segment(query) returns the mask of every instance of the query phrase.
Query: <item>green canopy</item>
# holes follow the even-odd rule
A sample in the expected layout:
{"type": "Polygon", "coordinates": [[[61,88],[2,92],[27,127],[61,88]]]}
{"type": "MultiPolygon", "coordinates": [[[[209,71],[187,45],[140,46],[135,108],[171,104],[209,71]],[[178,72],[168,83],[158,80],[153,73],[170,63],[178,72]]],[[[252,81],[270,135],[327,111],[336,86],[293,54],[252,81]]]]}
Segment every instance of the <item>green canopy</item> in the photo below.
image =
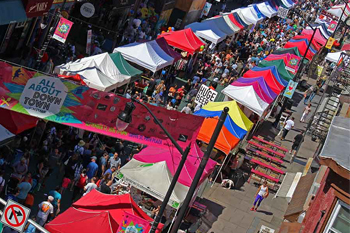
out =
{"type": "Polygon", "coordinates": [[[278,49],[271,53],[274,54],[281,54],[290,53],[300,57],[301,59],[302,57],[302,56],[299,51],[297,47],[294,47],[290,48],[282,48],[278,49]]]}
{"type": "Polygon", "coordinates": [[[289,82],[291,80],[292,80],[294,75],[293,75],[288,71],[286,70],[285,65],[283,59],[279,59],[281,60],[276,60],[268,61],[264,60],[260,62],[258,66],[260,67],[264,67],[275,66],[277,68],[278,72],[283,79],[289,82]]]}
{"type": "Polygon", "coordinates": [[[139,70],[130,65],[123,57],[120,52],[115,52],[117,53],[113,53],[109,54],[114,63],[120,72],[124,75],[133,77],[134,76],[142,74],[142,71],[139,70]]]}

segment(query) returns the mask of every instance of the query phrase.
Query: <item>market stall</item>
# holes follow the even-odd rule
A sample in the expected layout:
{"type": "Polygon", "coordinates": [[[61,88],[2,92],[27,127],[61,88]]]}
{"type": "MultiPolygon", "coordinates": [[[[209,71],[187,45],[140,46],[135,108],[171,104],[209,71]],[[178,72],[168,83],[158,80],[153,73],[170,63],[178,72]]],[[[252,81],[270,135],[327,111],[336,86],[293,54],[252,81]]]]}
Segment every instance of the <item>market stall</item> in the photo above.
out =
{"type": "Polygon", "coordinates": [[[240,23],[235,17],[233,13],[230,13],[223,16],[223,17],[227,22],[228,20],[232,22],[233,24],[234,25],[240,29],[244,29],[246,27],[240,23]]]}
{"type": "Polygon", "coordinates": [[[293,54],[301,58],[302,56],[299,51],[298,48],[294,47],[290,47],[292,48],[280,48],[272,52],[272,54],[283,54],[288,53],[293,54]]]}
{"type": "Polygon", "coordinates": [[[30,116],[20,113],[12,111],[9,110],[4,108],[0,108],[0,124],[12,133],[16,135],[26,130],[36,127],[38,120],[38,118],[30,116]]]}
{"type": "MultiPolygon", "coordinates": [[[[323,36],[323,35],[320,30],[320,28],[319,30],[317,27],[316,32],[314,36],[314,40],[315,40],[319,43],[323,45],[325,45],[327,42],[327,38],[323,36]]],[[[306,35],[310,37],[311,40],[311,37],[314,31],[311,29],[302,29],[304,30],[300,33],[303,35],[306,35]]]]}
{"type": "Polygon", "coordinates": [[[239,25],[237,21],[236,23],[236,21],[232,15],[231,14],[231,18],[229,14],[227,14],[222,16],[221,16],[229,26],[229,27],[236,32],[240,30],[242,28],[244,27],[240,25],[239,25]]]}
{"type": "Polygon", "coordinates": [[[338,62],[340,57],[343,52],[341,50],[340,52],[328,53],[326,57],[325,56],[325,60],[327,60],[331,62],[336,62],[334,63],[338,62]]]}
{"type": "Polygon", "coordinates": [[[226,38],[227,34],[222,31],[218,28],[217,27],[215,23],[210,21],[203,22],[201,23],[195,22],[184,27],[187,28],[191,28],[194,33],[198,36],[215,44],[217,44],[222,41],[226,38]]]}
{"type": "Polygon", "coordinates": [[[299,66],[300,59],[301,58],[293,54],[287,53],[283,54],[271,54],[267,56],[264,60],[268,61],[279,60],[283,60],[285,65],[286,69],[294,74],[296,74],[297,71],[299,66]]]}
{"type": "Polygon", "coordinates": [[[273,9],[270,5],[265,2],[261,2],[261,3],[256,4],[256,6],[262,14],[269,18],[271,18],[277,15],[277,11],[273,10],[273,9]]]}
{"type": "Polygon", "coordinates": [[[168,45],[167,41],[163,38],[159,38],[155,40],[160,47],[165,53],[174,58],[174,62],[179,61],[177,60],[181,59],[181,54],[175,51],[168,45]]]}
{"type": "Polygon", "coordinates": [[[305,54],[305,51],[307,51],[306,57],[304,57],[310,61],[311,61],[314,55],[315,55],[315,51],[310,46],[308,50],[307,49],[307,43],[304,41],[299,41],[295,42],[291,41],[288,41],[284,46],[284,48],[289,48],[296,47],[299,51],[300,54],[305,54]]]}
{"type": "Polygon", "coordinates": [[[124,75],[132,77],[142,74],[142,71],[139,70],[132,66],[125,60],[121,54],[121,53],[116,52],[118,53],[113,53],[109,54],[114,63],[120,72],[124,75]]]}
{"type": "Polygon", "coordinates": [[[214,22],[217,27],[218,28],[222,31],[228,36],[231,36],[235,34],[236,32],[236,30],[233,30],[223,18],[224,17],[214,17],[205,20],[201,23],[209,21],[214,22]]]}
{"type": "Polygon", "coordinates": [[[294,75],[293,75],[288,71],[286,70],[285,65],[283,61],[284,60],[280,60],[266,61],[264,60],[260,62],[258,66],[261,67],[267,67],[274,66],[276,67],[279,74],[281,78],[288,82],[293,79],[294,75]]]}
{"type": "Polygon", "coordinates": [[[0,124],[0,147],[5,145],[12,140],[12,139],[16,136],[12,133],[7,129],[0,124]]]}
{"type": "Polygon", "coordinates": [[[254,24],[256,24],[256,22],[250,11],[250,9],[246,8],[239,8],[232,11],[231,12],[238,15],[238,16],[241,20],[247,26],[254,24]]]}

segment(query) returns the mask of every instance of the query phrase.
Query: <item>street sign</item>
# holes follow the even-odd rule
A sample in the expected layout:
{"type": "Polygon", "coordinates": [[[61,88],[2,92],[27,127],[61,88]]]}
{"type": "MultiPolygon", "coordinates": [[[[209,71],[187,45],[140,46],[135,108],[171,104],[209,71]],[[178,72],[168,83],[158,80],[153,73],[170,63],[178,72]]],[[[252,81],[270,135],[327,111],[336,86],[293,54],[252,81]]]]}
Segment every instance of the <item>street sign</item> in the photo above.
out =
{"type": "Polygon", "coordinates": [[[201,106],[203,106],[210,102],[214,101],[218,93],[214,90],[211,89],[204,84],[202,84],[196,96],[195,101],[196,104],[201,104],[201,106]]]}
{"type": "Polygon", "coordinates": [[[3,214],[0,221],[4,224],[15,230],[22,233],[25,226],[30,213],[30,209],[11,200],[8,200],[4,210],[3,209],[3,214]]]}
{"type": "Polygon", "coordinates": [[[328,49],[331,49],[335,41],[335,38],[331,37],[330,36],[325,47],[328,49]]]}
{"type": "Polygon", "coordinates": [[[278,11],[277,13],[278,17],[286,19],[284,18],[287,18],[289,10],[285,8],[281,7],[280,8],[279,6],[278,11]]]}
{"type": "Polygon", "coordinates": [[[298,84],[298,83],[291,80],[290,80],[287,87],[286,88],[283,96],[287,97],[287,98],[291,99],[293,95],[298,84]]]}

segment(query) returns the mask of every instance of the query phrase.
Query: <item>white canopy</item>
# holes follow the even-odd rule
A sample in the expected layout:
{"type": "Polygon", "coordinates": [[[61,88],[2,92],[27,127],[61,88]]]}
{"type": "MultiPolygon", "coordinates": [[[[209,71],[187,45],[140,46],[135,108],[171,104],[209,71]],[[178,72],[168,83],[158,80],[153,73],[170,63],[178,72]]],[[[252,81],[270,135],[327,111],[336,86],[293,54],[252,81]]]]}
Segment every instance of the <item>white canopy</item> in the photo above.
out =
{"type": "Polygon", "coordinates": [[[293,7],[294,6],[287,1],[288,0],[282,0],[282,3],[289,9],[293,7]]]}
{"type": "Polygon", "coordinates": [[[341,50],[340,52],[328,53],[326,57],[325,56],[325,60],[326,60],[333,62],[338,62],[339,59],[342,53],[341,50]]]}
{"type": "MultiPolygon", "coordinates": [[[[247,19],[242,10],[242,8],[239,8],[231,11],[232,13],[236,12],[242,21],[247,25],[256,24],[253,22],[256,22],[252,19],[254,19],[253,16],[250,20],[247,15],[247,19]]],[[[245,13],[249,11],[244,11],[245,13]]]]}
{"type": "Polygon", "coordinates": [[[338,17],[339,19],[342,14],[343,14],[342,19],[340,20],[344,21],[350,14],[350,3],[347,3],[347,8],[345,9],[344,14],[342,13],[344,9],[345,5],[346,4],[342,4],[331,7],[331,9],[327,10],[327,12],[338,17]]]}
{"type": "Polygon", "coordinates": [[[248,24],[254,24],[254,25],[263,20],[263,18],[259,18],[256,13],[254,9],[252,8],[254,7],[246,7],[244,8],[240,8],[241,14],[242,12],[243,17],[245,20],[246,21],[250,23],[248,24]]]}
{"type": "Polygon", "coordinates": [[[3,145],[7,143],[11,138],[15,137],[16,136],[0,124],[0,145],[3,145]]]}
{"type": "Polygon", "coordinates": [[[216,24],[216,27],[227,35],[229,36],[234,35],[237,30],[235,30],[231,27],[228,25],[233,23],[232,22],[228,24],[224,19],[223,17],[214,17],[207,19],[201,22],[204,23],[208,23],[206,22],[210,21],[216,24]]]}
{"type": "Polygon", "coordinates": [[[101,54],[84,58],[55,67],[55,73],[63,75],[72,75],[79,74],[85,83],[90,87],[98,90],[105,91],[110,91],[129,82],[130,76],[123,75],[118,69],[111,58],[108,53],[101,54]]]}
{"type": "Polygon", "coordinates": [[[273,16],[277,15],[277,12],[272,9],[269,5],[264,2],[260,2],[262,3],[256,4],[256,5],[260,12],[267,17],[270,18],[275,17],[273,16]]]}
{"type": "Polygon", "coordinates": [[[191,28],[196,35],[202,38],[212,42],[212,43],[217,44],[226,38],[226,34],[219,29],[217,27],[214,23],[209,20],[201,23],[195,22],[184,27],[187,28],[191,28]]]}
{"type": "Polygon", "coordinates": [[[241,29],[237,26],[230,20],[228,15],[223,15],[222,17],[229,26],[230,27],[236,32],[240,30],[241,29]]]}
{"type": "Polygon", "coordinates": [[[269,105],[269,104],[263,101],[255,92],[253,86],[237,86],[229,85],[224,90],[223,88],[222,93],[230,98],[235,100],[260,116],[262,116],[264,111],[266,110],[269,105]]]}
{"type": "Polygon", "coordinates": [[[164,68],[174,63],[174,58],[165,53],[162,49],[155,40],[147,42],[141,43],[136,42],[119,47],[115,48],[113,52],[120,52],[125,59],[149,70],[155,72],[164,68]]]}
{"type": "MultiPolygon", "coordinates": [[[[132,159],[125,165],[120,169],[121,176],[123,180],[129,183],[136,188],[142,191],[147,193],[152,196],[162,201],[164,198],[169,187],[173,177],[167,166],[166,161],[155,163],[147,163],[141,162],[135,159],[132,159]]],[[[176,209],[180,207],[185,198],[189,188],[177,182],[168,204],[176,209]]]]}
{"type": "Polygon", "coordinates": [[[258,13],[255,9],[253,5],[250,5],[246,8],[249,8],[251,12],[254,17],[254,18],[258,20],[258,22],[262,21],[265,17],[264,15],[260,13],[259,15],[258,13]]]}

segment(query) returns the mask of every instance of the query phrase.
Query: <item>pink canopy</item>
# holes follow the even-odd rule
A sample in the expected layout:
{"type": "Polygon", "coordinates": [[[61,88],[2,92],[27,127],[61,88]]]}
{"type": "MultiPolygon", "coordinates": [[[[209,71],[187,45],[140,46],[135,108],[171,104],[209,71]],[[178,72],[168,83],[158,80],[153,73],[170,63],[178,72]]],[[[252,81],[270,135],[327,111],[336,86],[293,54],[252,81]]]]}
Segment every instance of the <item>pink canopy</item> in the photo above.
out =
{"type": "MultiPolygon", "coordinates": [[[[327,43],[327,39],[323,37],[322,32],[321,34],[320,29],[315,29],[317,30],[314,37],[314,40],[322,45],[325,45],[327,43]]],[[[304,35],[312,35],[314,31],[311,29],[304,29],[301,34],[304,35]]]]}
{"type": "MultiPolygon", "coordinates": [[[[230,85],[237,86],[253,86],[254,90],[259,97],[265,102],[269,104],[273,102],[274,98],[270,97],[268,91],[265,92],[262,85],[260,84],[258,80],[254,80],[254,82],[249,82],[251,83],[244,82],[239,79],[237,80],[230,85]]],[[[247,79],[251,79],[253,78],[249,78],[247,79]]],[[[265,85],[265,89],[267,89],[266,87],[265,85]]],[[[256,79],[255,77],[254,79],[256,79]]]]}
{"type": "MultiPolygon", "coordinates": [[[[151,147],[147,147],[139,153],[133,156],[133,158],[141,162],[150,163],[155,163],[159,162],[166,161],[169,171],[174,175],[179,164],[181,159],[181,154],[174,148],[164,149],[166,148],[151,147]]],[[[200,163],[203,156],[203,153],[196,143],[193,143],[189,154],[182,170],[179,177],[178,182],[186,186],[190,186],[198,168],[200,163]]],[[[216,162],[210,159],[209,160],[203,173],[199,185],[211,174],[215,167],[216,162]]]]}

